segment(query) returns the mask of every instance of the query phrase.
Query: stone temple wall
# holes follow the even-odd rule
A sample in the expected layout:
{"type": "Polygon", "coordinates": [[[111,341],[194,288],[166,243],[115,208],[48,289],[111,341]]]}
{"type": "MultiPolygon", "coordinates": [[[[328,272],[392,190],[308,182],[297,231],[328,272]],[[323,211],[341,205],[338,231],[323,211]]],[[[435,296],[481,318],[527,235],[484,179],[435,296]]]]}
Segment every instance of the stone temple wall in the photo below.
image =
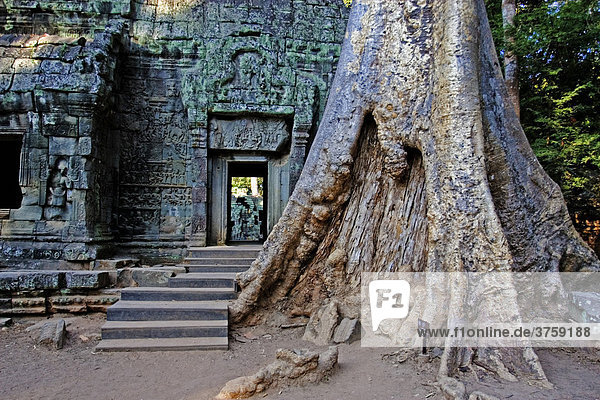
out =
{"type": "Polygon", "coordinates": [[[340,0],[141,0],[121,1],[0,0],[0,135],[23,137],[19,183],[24,194],[21,208],[0,213],[0,267],[48,268],[89,268],[93,260],[116,253],[133,254],[145,258],[178,261],[189,246],[207,244],[210,158],[234,153],[229,148],[209,145],[212,120],[265,119],[285,120],[290,127],[290,139],[277,151],[249,144],[245,155],[267,155],[283,172],[275,184],[290,191],[300,173],[309,146],[325,104],[343,38],[347,12],[340,0]]]}

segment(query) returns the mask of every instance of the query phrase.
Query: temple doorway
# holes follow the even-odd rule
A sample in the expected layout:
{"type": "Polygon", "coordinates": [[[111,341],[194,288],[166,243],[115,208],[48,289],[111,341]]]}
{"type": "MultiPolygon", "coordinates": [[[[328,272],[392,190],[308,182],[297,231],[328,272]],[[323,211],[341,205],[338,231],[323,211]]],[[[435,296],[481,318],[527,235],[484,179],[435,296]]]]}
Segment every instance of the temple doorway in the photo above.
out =
{"type": "Polygon", "coordinates": [[[268,170],[266,162],[231,162],[228,169],[228,178],[227,197],[229,198],[227,214],[227,243],[261,243],[266,239],[267,231],[268,183],[268,170]]]}

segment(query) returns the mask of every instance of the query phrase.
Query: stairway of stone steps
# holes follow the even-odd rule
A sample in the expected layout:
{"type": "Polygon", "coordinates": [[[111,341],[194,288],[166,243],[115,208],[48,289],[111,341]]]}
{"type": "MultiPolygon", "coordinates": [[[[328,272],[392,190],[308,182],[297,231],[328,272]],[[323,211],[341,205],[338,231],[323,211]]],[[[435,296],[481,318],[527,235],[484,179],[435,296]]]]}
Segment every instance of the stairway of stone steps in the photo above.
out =
{"type": "Polygon", "coordinates": [[[102,351],[141,351],[219,349],[226,350],[228,346],[228,302],[238,296],[234,275],[247,269],[260,251],[260,245],[191,248],[183,266],[189,272],[168,279],[168,287],[134,287],[122,289],[121,300],[107,309],[107,321],[102,328],[102,339],[96,349],[102,351]]]}

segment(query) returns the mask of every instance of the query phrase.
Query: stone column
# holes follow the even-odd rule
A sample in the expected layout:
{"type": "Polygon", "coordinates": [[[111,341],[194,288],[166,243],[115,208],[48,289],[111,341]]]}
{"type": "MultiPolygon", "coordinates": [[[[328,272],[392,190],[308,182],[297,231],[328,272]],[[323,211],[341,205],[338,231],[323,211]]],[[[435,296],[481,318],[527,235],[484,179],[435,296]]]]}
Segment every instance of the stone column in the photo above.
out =
{"type": "Polygon", "coordinates": [[[207,224],[207,190],[206,183],[208,179],[207,172],[207,133],[208,124],[206,112],[197,113],[195,109],[188,112],[191,130],[190,139],[190,156],[189,163],[187,167],[188,175],[188,184],[191,189],[192,204],[191,205],[191,224],[188,235],[188,247],[206,246],[207,224]]]}
{"type": "Polygon", "coordinates": [[[305,161],[310,128],[311,128],[311,124],[307,123],[302,123],[295,121],[292,134],[292,141],[290,155],[290,176],[289,180],[290,196],[300,176],[305,161]]]}

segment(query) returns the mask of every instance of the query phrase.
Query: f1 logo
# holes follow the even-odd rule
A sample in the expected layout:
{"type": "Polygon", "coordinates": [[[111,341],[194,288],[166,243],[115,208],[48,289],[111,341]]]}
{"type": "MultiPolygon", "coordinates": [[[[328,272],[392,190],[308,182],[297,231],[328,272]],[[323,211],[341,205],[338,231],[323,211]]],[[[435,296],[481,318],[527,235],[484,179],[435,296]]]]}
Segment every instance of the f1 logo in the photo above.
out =
{"type": "Polygon", "coordinates": [[[383,320],[388,319],[402,319],[407,317],[409,309],[410,291],[410,284],[404,280],[376,280],[369,283],[369,297],[371,308],[372,330],[376,331],[383,320]]]}

